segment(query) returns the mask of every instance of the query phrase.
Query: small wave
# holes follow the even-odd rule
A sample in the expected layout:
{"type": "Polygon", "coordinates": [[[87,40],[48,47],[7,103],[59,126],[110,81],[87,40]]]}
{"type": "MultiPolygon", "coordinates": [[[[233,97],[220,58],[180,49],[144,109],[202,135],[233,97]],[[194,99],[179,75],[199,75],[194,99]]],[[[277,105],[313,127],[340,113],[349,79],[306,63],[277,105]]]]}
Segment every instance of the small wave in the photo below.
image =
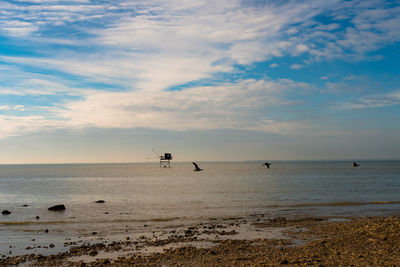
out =
{"type": "Polygon", "coordinates": [[[366,205],[375,205],[400,204],[400,201],[380,201],[360,202],[348,202],[344,201],[346,202],[337,202],[317,203],[305,203],[286,205],[288,207],[304,207],[323,206],[347,206],[366,205]]]}
{"type": "MultiPolygon", "coordinates": [[[[310,203],[306,203],[286,204],[281,204],[263,205],[251,206],[254,208],[293,208],[310,207],[314,207],[335,206],[347,206],[368,205],[387,205],[400,204],[400,200],[398,201],[377,201],[361,202],[353,201],[355,202],[350,201],[334,202],[310,203]]],[[[236,206],[239,207],[243,207],[241,206],[236,206]]]]}
{"type": "MultiPolygon", "coordinates": [[[[164,218],[160,218],[144,219],[119,219],[103,220],[99,220],[95,222],[106,223],[113,223],[117,222],[121,223],[134,222],[165,222],[172,221],[180,219],[180,217],[168,217],[164,218]]],[[[91,220],[90,222],[92,222],[91,220]]]]}
{"type": "Polygon", "coordinates": [[[18,221],[0,222],[0,225],[5,226],[18,226],[39,225],[62,224],[84,223],[127,223],[132,222],[132,223],[161,222],[167,222],[177,220],[181,218],[179,217],[166,217],[168,218],[164,218],[142,219],[121,219],[99,220],[94,220],[72,221],[18,221]]]}
{"type": "Polygon", "coordinates": [[[173,218],[157,218],[149,220],[147,221],[158,222],[163,222],[172,221],[180,219],[179,217],[175,217],[173,218]]]}
{"type": "Polygon", "coordinates": [[[10,221],[8,222],[0,222],[0,225],[7,226],[17,226],[34,225],[38,225],[59,224],[63,224],[74,223],[74,221],[10,221]]]}

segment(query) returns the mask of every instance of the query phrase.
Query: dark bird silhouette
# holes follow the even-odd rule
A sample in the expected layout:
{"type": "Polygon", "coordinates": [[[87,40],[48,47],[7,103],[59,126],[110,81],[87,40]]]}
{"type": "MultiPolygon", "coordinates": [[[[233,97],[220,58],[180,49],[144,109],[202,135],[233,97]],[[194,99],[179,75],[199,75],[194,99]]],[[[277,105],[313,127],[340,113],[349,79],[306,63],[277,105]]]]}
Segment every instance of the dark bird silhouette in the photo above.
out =
{"type": "Polygon", "coordinates": [[[353,162],[353,167],[357,167],[361,165],[355,162],[353,162]]]}
{"type": "Polygon", "coordinates": [[[266,162],[262,165],[265,166],[269,169],[270,169],[270,167],[271,163],[267,162],[266,162]]]}
{"type": "Polygon", "coordinates": [[[199,168],[198,164],[197,164],[194,162],[191,163],[193,164],[195,168],[194,171],[201,171],[204,169],[199,168]]]}

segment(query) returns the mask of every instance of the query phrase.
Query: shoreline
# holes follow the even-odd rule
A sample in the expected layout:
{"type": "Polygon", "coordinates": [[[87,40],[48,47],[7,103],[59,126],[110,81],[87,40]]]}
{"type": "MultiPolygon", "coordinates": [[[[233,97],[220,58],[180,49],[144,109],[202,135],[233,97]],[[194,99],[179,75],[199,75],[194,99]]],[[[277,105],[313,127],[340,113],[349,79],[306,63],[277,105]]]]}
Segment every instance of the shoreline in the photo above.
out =
{"type": "Polygon", "coordinates": [[[88,242],[83,240],[71,240],[64,242],[64,252],[47,255],[28,253],[34,246],[26,250],[27,254],[18,256],[0,255],[0,266],[94,266],[98,265],[125,266],[131,265],[146,266],[158,266],[163,264],[167,266],[185,265],[200,266],[263,265],[272,266],[284,264],[299,265],[322,265],[326,266],[349,265],[396,265],[400,263],[400,216],[380,217],[307,217],[287,218],[281,217],[271,218],[261,214],[254,214],[246,217],[209,220],[191,225],[176,225],[163,227],[155,229],[150,227],[145,233],[133,233],[128,231],[123,235],[111,237],[107,236],[98,236],[93,232],[93,242],[88,242]]]}

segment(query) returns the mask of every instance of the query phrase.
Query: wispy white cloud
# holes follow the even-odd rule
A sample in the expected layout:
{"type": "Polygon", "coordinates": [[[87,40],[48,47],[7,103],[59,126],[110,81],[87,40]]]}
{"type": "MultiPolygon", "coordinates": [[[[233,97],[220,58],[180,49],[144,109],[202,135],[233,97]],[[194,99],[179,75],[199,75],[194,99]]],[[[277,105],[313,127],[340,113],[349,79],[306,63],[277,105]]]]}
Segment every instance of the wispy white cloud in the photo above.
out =
{"type": "Polygon", "coordinates": [[[197,129],[216,129],[221,128],[270,130],[274,123],[267,123],[269,127],[265,127],[267,110],[272,107],[293,104],[293,101],[288,101],[283,97],[290,91],[307,89],[310,85],[284,80],[277,82],[267,81],[247,80],[236,84],[222,84],[218,86],[197,87],[178,91],[149,92],[143,91],[119,93],[99,92],[91,94],[81,101],[73,101],[66,104],[63,108],[58,110],[59,116],[66,120],[75,127],[126,128],[144,127],[174,130],[197,129]]]}
{"type": "Polygon", "coordinates": [[[3,21],[1,26],[0,27],[1,30],[5,32],[9,35],[16,37],[23,37],[28,36],[34,32],[37,31],[38,27],[32,23],[19,20],[12,20],[10,21],[3,21]]]}
{"type": "Polygon", "coordinates": [[[362,97],[356,100],[339,104],[337,107],[340,109],[357,109],[376,108],[388,106],[400,105],[400,91],[395,91],[390,93],[382,94],[376,94],[362,97]]]}
{"type": "Polygon", "coordinates": [[[339,95],[357,94],[358,96],[367,94],[371,94],[371,92],[375,92],[381,85],[380,85],[372,80],[368,76],[362,75],[352,75],[344,77],[340,81],[331,82],[327,81],[324,88],[320,91],[324,93],[329,93],[339,95]]]}
{"type": "MultiPolygon", "coordinates": [[[[70,74],[82,76],[93,80],[128,85],[136,89],[160,90],[171,86],[209,77],[218,72],[232,72],[234,64],[250,64],[270,58],[282,56],[290,50],[305,52],[307,45],[284,39],[285,28],[294,23],[303,22],[326,9],[330,6],[314,0],[306,3],[290,3],[279,5],[267,5],[260,8],[243,7],[240,1],[206,2],[194,4],[189,1],[172,2],[162,1],[146,1],[130,2],[118,1],[112,4],[95,4],[61,5],[50,2],[44,2],[39,5],[22,6],[10,4],[4,8],[15,15],[5,16],[19,19],[29,13],[27,21],[38,28],[37,36],[32,35],[33,40],[42,41],[42,32],[46,27],[83,20],[95,20],[101,18],[105,24],[104,28],[75,26],[84,34],[85,42],[81,42],[82,46],[94,47],[93,52],[87,51],[83,53],[70,52],[59,54],[46,53],[39,58],[15,57],[2,57],[5,61],[38,67],[44,69],[56,69],[70,74]],[[108,10],[118,10],[118,13],[109,13],[108,10]]],[[[48,37],[44,40],[63,44],[65,37],[59,36],[60,40],[48,37]]],[[[72,36],[72,45],[80,45],[76,37],[72,36]]]]}
{"type": "Polygon", "coordinates": [[[296,70],[304,68],[304,65],[298,64],[293,64],[289,67],[292,69],[296,70]]]}
{"type": "Polygon", "coordinates": [[[51,75],[41,74],[24,71],[17,67],[0,65],[0,80],[3,82],[0,86],[0,95],[28,96],[35,96],[33,97],[48,95],[61,96],[76,96],[83,95],[92,89],[88,88],[84,90],[76,87],[75,88],[73,83],[61,78],[55,77],[51,75]]]}
{"type": "Polygon", "coordinates": [[[22,111],[24,110],[24,106],[22,105],[16,105],[12,106],[8,105],[0,105],[0,111],[16,110],[22,110],[22,111]]]}
{"type": "Polygon", "coordinates": [[[335,38],[326,42],[326,50],[323,52],[319,51],[316,54],[332,58],[338,57],[352,59],[368,59],[367,54],[371,52],[400,40],[400,30],[397,26],[400,22],[400,8],[397,4],[395,7],[388,5],[387,1],[360,1],[358,2],[348,2],[343,6],[340,5],[335,8],[334,14],[340,19],[344,17],[350,18],[351,24],[346,27],[345,31],[338,31],[334,32],[335,38]]]}
{"type": "Polygon", "coordinates": [[[300,54],[308,51],[309,49],[307,45],[301,44],[297,44],[295,48],[297,53],[300,54]]]}
{"type": "MultiPolygon", "coordinates": [[[[324,3],[318,1],[277,3],[252,7],[252,5],[243,6],[241,1],[207,2],[193,4],[189,1],[170,2],[162,1],[137,1],[133,2],[117,1],[111,4],[75,3],[68,5],[61,5],[53,1],[40,1],[35,5],[2,4],[9,14],[3,17],[3,21],[23,20],[29,25],[23,34],[29,34],[36,30],[39,34],[37,40],[42,41],[41,30],[46,28],[48,24],[62,24],[68,22],[89,21],[103,19],[104,28],[75,26],[84,34],[84,42],[69,38],[70,44],[99,48],[89,52],[79,53],[73,52],[49,55],[39,58],[21,58],[21,64],[28,64],[42,68],[51,67],[75,75],[79,75],[98,81],[127,84],[133,87],[159,89],[211,76],[217,72],[231,72],[234,64],[248,64],[287,54],[299,55],[305,53],[310,53],[314,59],[319,59],[336,57],[349,58],[349,53],[353,53],[357,57],[380,46],[400,40],[398,26],[399,8],[388,8],[382,3],[373,12],[368,9],[373,4],[355,2],[349,3],[334,2],[324,3]],[[352,25],[343,31],[338,23],[324,23],[313,20],[314,16],[329,13],[333,13],[335,19],[344,14],[351,18],[352,25]],[[114,13],[109,10],[119,11],[114,13]]],[[[44,39],[60,44],[65,43],[65,36],[44,39]]],[[[16,61],[15,57],[3,60],[16,61]]]]}
{"type": "Polygon", "coordinates": [[[47,119],[42,116],[16,116],[0,115],[0,139],[5,138],[12,136],[24,135],[38,131],[50,131],[55,129],[56,127],[61,126],[59,122],[53,120],[47,119]]]}
{"type": "MultiPolygon", "coordinates": [[[[285,80],[274,81],[250,80],[232,84],[227,83],[216,86],[202,86],[183,90],[167,91],[102,92],[93,90],[80,100],[72,100],[58,104],[54,107],[42,107],[45,115],[35,116],[0,116],[0,133],[0,137],[4,137],[30,133],[37,131],[49,131],[62,128],[67,129],[80,129],[89,127],[126,129],[133,128],[145,128],[162,129],[176,131],[189,130],[228,129],[253,130],[279,134],[293,134],[293,129],[306,129],[310,127],[304,122],[284,120],[268,115],[270,110],[279,107],[297,105],[295,100],[286,100],[284,96],[295,91],[305,91],[310,89],[311,85],[285,80]]],[[[3,109],[9,109],[17,107],[4,106],[3,109]]]]}

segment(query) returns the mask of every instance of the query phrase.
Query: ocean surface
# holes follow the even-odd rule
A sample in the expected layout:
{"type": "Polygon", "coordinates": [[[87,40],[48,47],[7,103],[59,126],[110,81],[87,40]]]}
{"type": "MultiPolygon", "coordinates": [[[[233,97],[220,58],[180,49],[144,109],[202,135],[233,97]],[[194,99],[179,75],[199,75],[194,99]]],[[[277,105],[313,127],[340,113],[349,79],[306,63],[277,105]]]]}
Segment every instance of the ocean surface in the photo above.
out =
{"type": "Polygon", "coordinates": [[[0,165],[0,210],[10,210],[12,215],[0,216],[0,253],[9,253],[9,246],[21,246],[27,238],[41,238],[44,229],[49,229],[46,241],[68,236],[89,236],[94,231],[106,235],[121,234],[123,229],[139,229],[164,224],[182,224],[186,222],[260,214],[270,217],[285,216],[349,216],[400,215],[400,161],[360,161],[361,166],[356,168],[352,167],[352,162],[328,161],[308,161],[302,162],[280,161],[272,162],[271,169],[262,166],[262,162],[198,162],[203,171],[194,173],[192,163],[171,163],[171,168],[160,168],[158,163],[107,164],[13,165],[0,165]],[[65,212],[50,212],[47,208],[57,204],[63,204],[67,207],[65,212]],[[94,203],[98,200],[105,200],[104,204],[94,203]]]}

